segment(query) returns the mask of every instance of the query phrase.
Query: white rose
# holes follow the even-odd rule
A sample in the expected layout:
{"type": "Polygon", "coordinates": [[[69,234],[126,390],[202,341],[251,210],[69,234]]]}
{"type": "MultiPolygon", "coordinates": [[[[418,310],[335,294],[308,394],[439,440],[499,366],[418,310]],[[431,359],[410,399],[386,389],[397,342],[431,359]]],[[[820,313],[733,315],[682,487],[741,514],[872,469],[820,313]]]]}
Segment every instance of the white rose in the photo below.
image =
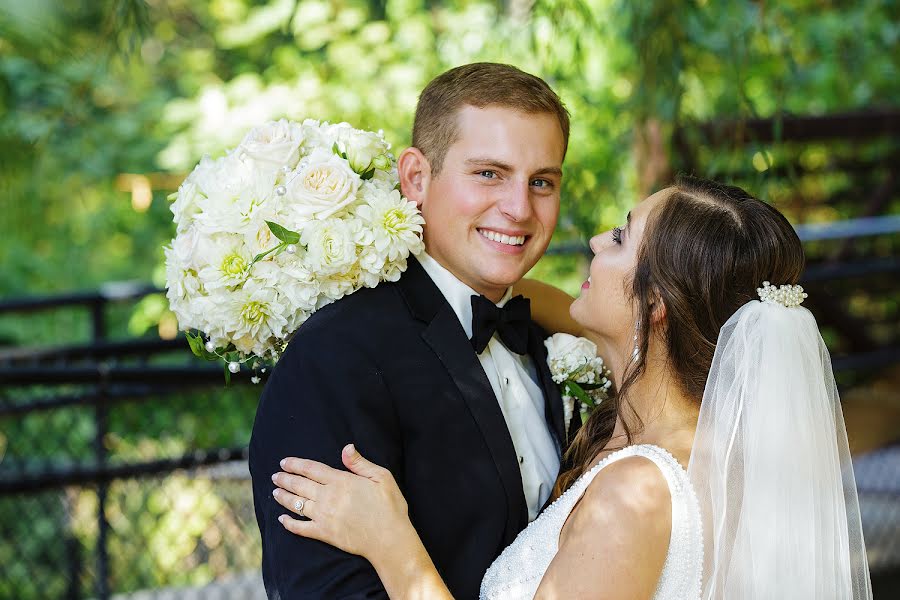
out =
{"type": "Polygon", "coordinates": [[[253,129],[245,137],[238,149],[238,155],[242,152],[255,161],[274,168],[279,168],[285,165],[292,167],[296,164],[299,158],[299,148],[305,138],[301,126],[296,123],[283,119],[278,121],[274,121],[253,129]]]}
{"type": "Polygon", "coordinates": [[[373,166],[381,168],[390,168],[391,164],[386,155],[389,149],[387,144],[375,133],[346,128],[339,131],[338,138],[338,146],[346,155],[352,169],[359,174],[363,174],[373,166]],[[372,164],[377,161],[377,165],[372,164]]]}
{"type": "Polygon", "coordinates": [[[578,364],[583,364],[592,360],[597,356],[597,348],[595,344],[586,338],[578,337],[563,333],[556,333],[544,342],[548,352],[548,360],[561,359],[569,359],[578,364]]]}
{"type": "Polygon", "coordinates": [[[306,264],[310,271],[318,277],[346,272],[356,261],[356,245],[354,239],[354,233],[345,221],[338,219],[330,219],[322,221],[314,221],[307,225],[301,233],[301,243],[307,248],[306,264]]]}
{"type": "Polygon", "coordinates": [[[328,150],[319,148],[302,162],[295,175],[291,177],[287,183],[286,200],[301,218],[327,219],[354,202],[361,180],[345,160],[328,150]]]}

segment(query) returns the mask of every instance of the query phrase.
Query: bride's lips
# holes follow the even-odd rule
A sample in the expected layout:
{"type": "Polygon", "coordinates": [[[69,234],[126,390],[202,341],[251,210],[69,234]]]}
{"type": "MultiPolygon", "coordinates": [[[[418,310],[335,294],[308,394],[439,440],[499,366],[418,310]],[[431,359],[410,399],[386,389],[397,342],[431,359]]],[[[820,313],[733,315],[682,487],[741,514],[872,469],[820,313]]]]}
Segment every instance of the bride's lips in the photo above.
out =
{"type": "Polygon", "coordinates": [[[591,279],[589,276],[588,279],[582,284],[581,289],[584,290],[589,289],[591,285],[591,279]]]}

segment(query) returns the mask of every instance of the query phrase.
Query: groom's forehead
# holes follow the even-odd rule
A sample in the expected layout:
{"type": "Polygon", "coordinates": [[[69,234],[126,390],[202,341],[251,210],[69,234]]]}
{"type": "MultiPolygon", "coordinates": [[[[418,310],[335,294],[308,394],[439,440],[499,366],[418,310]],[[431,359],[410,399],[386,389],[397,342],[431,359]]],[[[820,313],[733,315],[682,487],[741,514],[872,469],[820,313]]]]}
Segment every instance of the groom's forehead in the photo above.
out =
{"type": "Polygon", "coordinates": [[[505,169],[511,169],[522,166],[522,162],[531,162],[530,168],[560,174],[564,150],[563,136],[553,114],[547,113],[527,113],[500,106],[492,106],[487,111],[473,107],[472,111],[457,117],[454,134],[447,150],[457,160],[469,166],[490,165],[505,169]]]}

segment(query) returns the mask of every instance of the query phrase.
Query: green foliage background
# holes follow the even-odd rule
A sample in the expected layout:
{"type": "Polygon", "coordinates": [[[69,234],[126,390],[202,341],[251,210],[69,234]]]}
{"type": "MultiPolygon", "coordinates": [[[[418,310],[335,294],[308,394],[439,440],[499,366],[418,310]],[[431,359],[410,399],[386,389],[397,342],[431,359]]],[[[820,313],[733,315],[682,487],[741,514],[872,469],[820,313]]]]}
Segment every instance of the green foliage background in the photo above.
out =
{"type": "Polygon", "coordinates": [[[156,189],[149,211],[135,212],[127,192],[115,188],[120,173],[187,173],[204,152],[214,154],[237,142],[248,128],[267,119],[312,117],[348,121],[360,127],[383,129],[397,148],[407,145],[417,92],[437,73],[461,63],[483,60],[508,62],[546,78],[570,107],[574,127],[566,165],[565,204],[558,240],[585,238],[598,229],[617,223],[636,193],[632,130],[647,117],[661,120],[665,131],[690,120],[792,113],[816,114],[896,103],[900,70],[896,46],[900,32],[897,4],[888,0],[832,1],[668,0],[633,2],[622,0],[449,1],[393,0],[170,0],[1,1],[0,6],[0,248],[5,264],[0,274],[0,296],[89,288],[108,280],[159,278],[160,246],[173,234],[164,189],[156,189]]]}

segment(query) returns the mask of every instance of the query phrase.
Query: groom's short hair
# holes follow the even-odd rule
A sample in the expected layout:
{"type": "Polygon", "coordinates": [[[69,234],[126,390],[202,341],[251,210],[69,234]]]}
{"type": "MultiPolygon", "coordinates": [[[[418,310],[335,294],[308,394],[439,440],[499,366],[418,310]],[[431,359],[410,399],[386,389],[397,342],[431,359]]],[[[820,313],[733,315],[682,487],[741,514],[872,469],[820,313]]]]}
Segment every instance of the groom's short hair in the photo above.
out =
{"type": "Polygon", "coordinates": [[[472,63],[449,70],[438,76],[428,84],[419,97],[413,126],[412,145],[420,150],[430,162],[433,176],[439,174],[448,149],[456,141],[458,134],[457,115],[459,110],[467,105],[479,108],[498,106],[530,114],[550,113],[558,118],[564,141],[564,157],[567,148],[570,124],[568,112],[558,96],[545,81],[510,65],[494,63],[472,63]]]}

